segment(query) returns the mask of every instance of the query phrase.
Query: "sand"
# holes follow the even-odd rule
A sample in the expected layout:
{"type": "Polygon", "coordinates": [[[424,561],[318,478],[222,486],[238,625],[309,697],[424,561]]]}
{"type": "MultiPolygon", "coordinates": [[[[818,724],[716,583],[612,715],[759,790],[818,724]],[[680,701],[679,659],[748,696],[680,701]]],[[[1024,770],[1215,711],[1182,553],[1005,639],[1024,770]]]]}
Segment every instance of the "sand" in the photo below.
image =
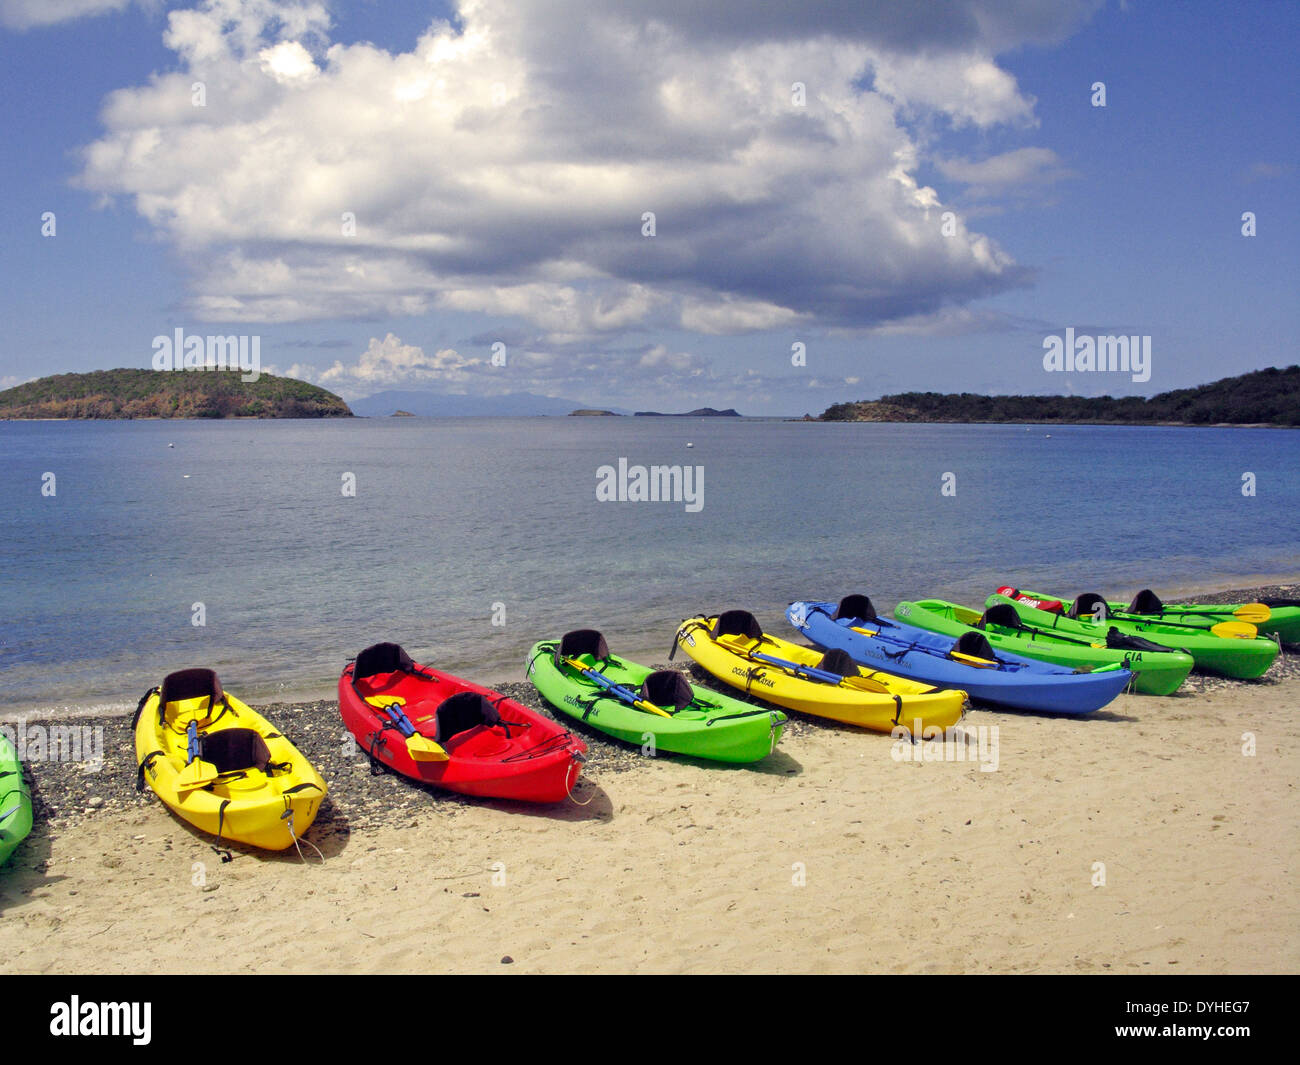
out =
{"type": "Polygon", "coordinates": [[[324,856],[235,851],[229,862],[147,793],[137,800],[43,820],[0,875],[0,952],[9,973],[360,972],[870,972],[1151,973],[1295,972],[1300,966],[1300,907],[1294,887],[1300,849],[1296,790],[1300,775],[1300,659],[1288,654],[1261,682],[1199,681],[1175,697],[1124,696],[1088,720],[973,710],[964,725],[997,729],[997,761],[897,761],[890,737],[804,721],[790,731],[772,757],[751,768],[625,754],[603,770],[597,748],[577,803],[544,808],[440,796],[392,777],[371,778],[364,758],[329,767],[335,805],[308,835],[324,856]],[[378,788],[386,805],[350,816],[347,797],[378,788]]]}

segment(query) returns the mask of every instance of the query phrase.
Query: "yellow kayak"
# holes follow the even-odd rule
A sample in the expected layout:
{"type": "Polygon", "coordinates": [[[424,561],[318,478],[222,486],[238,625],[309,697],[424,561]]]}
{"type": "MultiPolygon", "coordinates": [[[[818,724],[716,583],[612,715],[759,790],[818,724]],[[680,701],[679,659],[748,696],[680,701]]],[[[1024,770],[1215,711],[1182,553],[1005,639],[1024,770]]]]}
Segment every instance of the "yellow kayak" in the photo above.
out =
{"type": "Polygon", "coordinates": [[[134,729],[139,788],[147,781],[154,792],[173,812],[197,828],[223,839],[280,851],[294,845],[312,824],[326,794],[325,782],[306,758],[263,717],[224,690],[212,669],[189,669],[169,674],[160,687],[147,692],[137,708],[134,729]]]}
{"type": "Polygon", "coordinates": [[[882,732],[890,732],[900,727],[918,736],[927,728],[945,729],[961,720],[968,702],[966,691],[946,690],[858,665],[843,651],[820,652],[764,634],[757,620],[747,611],[734,610],[711,616],[697,616],[681,623],[675,644],[718,680],[782,707],[882,732]]]}

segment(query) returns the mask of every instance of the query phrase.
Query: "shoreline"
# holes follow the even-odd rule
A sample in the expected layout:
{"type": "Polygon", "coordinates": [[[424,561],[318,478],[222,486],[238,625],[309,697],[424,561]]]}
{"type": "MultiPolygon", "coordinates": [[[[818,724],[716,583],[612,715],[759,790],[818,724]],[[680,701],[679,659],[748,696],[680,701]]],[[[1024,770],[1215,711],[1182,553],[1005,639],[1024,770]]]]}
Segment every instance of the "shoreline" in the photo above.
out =
{"type": "MultiPolygon", "coordinates": [[[[32,833],[0,873],[0,945],[13,972],[182,972],[164,948],[184,938],[214,972],[500,972],[504,963],[522,972],[1285,972],[1300,962],[1300,911],[1290,887],[1300,850],[1293,791],[1300,768],[1300,657],[1291,649],[1257,682],[1196,675],[1175,697],[1127,696],[1083,720],[973,708],[964,725],[996,731],[1000,752],[993,772],[972,763],[897,759],[891,737],[794,715],[774,754],[749,768],[671,757],[652,758],[561,717],[588,744],[590,760],[574,801],[543,807],[451,795],[387,774],[373,776],[364,754],[349,755],[334,700],[259,705],[322,773],[331,794],[305,839],[304,858],[229,846],[230,862],[147,791],[137,793],[130,719],[115,715],[78,723],[103,730],[103,769],[45,761],[29,767],[37,819],[32,833]]],[[[530,683],[511,681],[498,689],[538,710],[545,707],[530,683]]]]}
{"type": "MultiPolygon", "coordinates": [[[[1300,598],[1300,576],[1293,571],[1283,574],[1254,574],[1237,578],[1251,583],[1224,590],[1222,577],[1171,585],[1169,590],[1157,589],[1162,599],[1170,603],[1193,597],[1207,603],[1247,602],[1262,596],[1300,598]]],[[[66,705],[53,711],[47,704],[23,704],[11,697],[0,710],[0,725],[21,720],[72,722],[126,717],[133,713],[138,694],[132,694],[129,701],[114,703],[103,700],[66,705]]],[[[335,675],[287,687],[273,696],[250,694],[236,686],[234,693],[259,706],[335,701],[337,679],[335,675]]],[[[482,666],[479,662],[457,662],[439,666],[500,691],[519,683],[518,674],[495,681],[483,679],[487,672],[501,669],[499,665],[482,666]]],[[[634,661],[649,662],[663,657],[663,640],[619,643],[619,654],[634,661]]],[[[1129,600],[1139,587],[1134,586],[1117,590],[1108,586],[1075,589],[1075,594],[1085,591],[1097,591],[1111,599],[1129,600]]],[[[521,663],[532,641],[526,640],[518,657],[521,663]]],[[[665,621],[663,632],[675,627],[677,621],[665,621]]],[[[1069,593],[1069,589],[1051,588],[1046,591],[1069,593]]],[[[775,622],[780,620],[774,613],[769,620],[775,622]]],[[[684,607],[681,617],[689,616],[684,607]]]]}

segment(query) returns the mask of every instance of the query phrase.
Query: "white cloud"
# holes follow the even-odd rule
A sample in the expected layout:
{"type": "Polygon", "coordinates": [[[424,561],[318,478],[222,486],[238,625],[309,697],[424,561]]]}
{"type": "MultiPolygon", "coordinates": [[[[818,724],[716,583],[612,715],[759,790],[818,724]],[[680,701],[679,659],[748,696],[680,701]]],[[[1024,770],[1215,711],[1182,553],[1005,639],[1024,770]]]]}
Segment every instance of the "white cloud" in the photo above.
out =
{"type": "MultiPolygon", "coordinates": [[[[380,387],[417,381],[424,384],[456,384],[467,380],[472,369],[483,364],[481,359],[464,357],[454,349],[442,349],[429,357],[419,346],[407,344],[390,332],[381,340],[373,337],[355,364],[347,365],[338,359],[316,379],[320,384],[330,387],[341,385],[351,388],[357,386],[380,387]]],[[[302,364],[294,364],[291,376],[308,376],[302,364]]]]}
{"type": "Polygon", "coordinates": [[[883,1],[824,13],[791,3],[746,7],[649,0],[622,11],[538,0],[461,0],[456,26],[435,21],[407,52],[393,53],[366,43],[331,43],[325,5],[254,0],[207,0],[195,9],[171,12],[164,40],[183,68],[110,95],[103,109],[105,134],[85,150],[82,185],[110,197],[122,196],[182,254],[196,315],[226,322],[415,315],[444,309],[519,319],[558,345],[669,327],[716,335],[812,324],[858,328],[934,312],[1018,284],[1023,272],[989,238],[968,230],[942,237],[940,197],[914,178],[924,151],[901,121],[919,109],[938,111],[955,125],[1032,124],[1032,102],[992,57],[996,48],[1063,35],[1087,15],[1091,5],[998,4],[953,0],[940,18],[883,1]],[[207,107],[190,106],[190,84],[198,77],[207,85],[207,107]],[[642,236],[643,214],[655,213],[656,236],[642,236]],[[795,81],[806,85],[805,107],[791,100],[795,81]],[[342,231],[344,212],[356,216],[355,236],[342,231]],[[869,71],[878,91],[861,88],[869,71]]]}
{"type": "Polygon", "coordinates": [[[970,194],[978,196],[1000,195],[1012,190],[1047,186],[1076,174],[1065,166],[1055,152],[1050,149],[1038,147],[1025,147],[975,161],[958,157],[936,160],[936,165],[945,176],[969,186],[970,194]]]}
{"type": "Polygon", "coordinates": [[[0,0],[0,24],[8,28],[20,30],[53,25],[89,16],[99,16],[125,9],[133,0],[0,0]]]}

